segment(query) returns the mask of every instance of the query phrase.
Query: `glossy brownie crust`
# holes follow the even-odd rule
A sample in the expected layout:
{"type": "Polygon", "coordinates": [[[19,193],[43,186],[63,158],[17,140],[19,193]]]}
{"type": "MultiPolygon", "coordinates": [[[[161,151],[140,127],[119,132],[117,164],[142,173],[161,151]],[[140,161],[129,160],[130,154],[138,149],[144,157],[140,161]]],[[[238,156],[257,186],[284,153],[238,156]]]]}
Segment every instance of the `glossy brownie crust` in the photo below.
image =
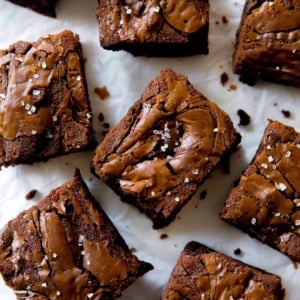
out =
{"type": "Polygon", "coordinates": [[[0,236],[0,270],[6,283],[14,290],[18,299],[59,299],[63,300],[78,299],[100,299],[111,300],[120,297],[123,290],[146,272],[153,268],[150,264],[138,260],[136,256],[132,255],[124,241],[116,229],[89,192],[78,171],[73,179],[53,191],[37,205],[23,212],[7,224],[0,236]]]}
{"type": "Polygon", "coordinates": [[[247,0],[239,30],[238,31],[235,51],[233,59],[233,68],[234,72],[241,75],[241,80],[251,85],[258,79],[267,80],[300,87],[300,2],[297,0],[247,0]]]}
{"type": "Polygon", "coordinates": [[[276,121],[270,121],[265,131],[259,148],[252,162],[246,169],[240,179],[238,186],[233,189],[221,213],[221,218],[227,222],[239,228],[286,255],[296,262],[300,262],[300,161],[300,134],[290,127],[276,121]]]}
{"type": "Polygon", "coordinates": [[[55,5],[57,1],[58,0],[7,0],[9,1],[16,4],[33,10],[37,12],[51,17],[55,17],[56,16],[55,9],[55,5]]]}
{"type": "Polygon", "coordinates": [[[20,41],[14,44],[7,50],[0,50],[0,166],[8,166],[23,163],[31,163],[64,154],[90,149],[94,144],[94,132],[92,126],[92,117],[86,84],[80,43],[79,37],[70,31],[64,31],[55,35],[46,35],[34,43],[20,41]]]}
{"type": "Polygon", "coordinates": [[[126,50],[136,55],[161,56],[180,56],[196,54],[208,54],[209,5],[208,0],[194,0],[190,1],[186,0],[116,0],[112,1],[108,0],[98,0],[99,4],[97,11],[97,15],[100,28],[100,41],[103,48],[113,50],[126,50]]]}
{"type": "Polygon", "coordinates": [[[134,204],[153,221],[154,228],[160,228],[169,224],[175,217],[178,212],[188,201],[202,182],[216,167],[225,153],[235,149],[240,140],[240,135],[236,132],[228,115],[214,103],[210,101],[195,89],[185,76],[176,73],[170,69],[164,69],[157,78],[148,84],[141,97],[130,109],[118,125],[111,130],[96,150],[92,163],[92,171],[113,189],[120,196],[123,201],[134,204]]]}
{"type": "Polygon", "coordinates": [[[207,247],[196,242],[189,242],[182,252],[172,272],[171,276],[162,296],[161,300],[178,300],[182,299],[193,300],[198,300],[237,299],[253,299],[280,300],[284,299],[284,290],[282,289],[280,277],[250,266],[226,256],[207,247]]]}

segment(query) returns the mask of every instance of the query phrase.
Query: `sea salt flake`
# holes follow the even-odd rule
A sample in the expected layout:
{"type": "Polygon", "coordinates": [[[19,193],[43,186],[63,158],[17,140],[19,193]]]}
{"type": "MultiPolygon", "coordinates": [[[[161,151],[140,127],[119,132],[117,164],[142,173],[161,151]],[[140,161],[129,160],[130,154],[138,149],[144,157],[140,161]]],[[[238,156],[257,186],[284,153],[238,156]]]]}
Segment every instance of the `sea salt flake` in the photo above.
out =
{"type": "Polygon", "coordinates": [[[255,225],[257,221],[256,218],[252,218],[251,220],[251,224],[254,225],[255,225]]]}
{"type": "Polygon", "coordinates": [[[32,135],[33,135],[37,134],[37,131],[35,130],[33,130],[31,131],[32,135]]]}
{"type": "Polygon", "coordinates": [[[42,63],[42,68],[45,69],[47,68],[47,64],[44,60],[42,63]]]}
{"type": "Polygon", "coordinates": [[[273,162],[274,160],[275,159],[271,156],[268,156],[268,160],[269,162],[273,162]]]}
{"type": "Polygon", "coordinates": [[[79,74],[76,78],[77,81],[80,81],[81,80],[81,76],[79,74]]]}
{"type": "Polygon", "coordinates": [[[155,196],[155,192],[153,191],[151,191],[151,196],[155,196]]]}
{"type": "Polygon", "coordinates": [[[274,215],[276,217],[280,217],[281,215],[281,213],[279,212],[275,212],[274,215]]]}
{"type": "Polygon", "coordinates": [[[52,256],[54,257],[52,258],[57,258],[58,257],[57,253],[54,252],[52,256]]]}
{"type": "Polygon", "coordinates": [[[61,292],[60,291],[56,291],[56,296],[60,296],[61,294],[61,292]]]}
{"type": "Polygon", "coordinates": [[[189,183],[189,178],[187,176],[184,180],[184,183],[189,183]]]}
{"type": "Polygon", "coordinates": [[[45,282],[44,281],[41,285],[41,286],[46,288],[47,287],[47,283],[45,282]]]}
{"type": "Polygon", "coordinates": [[[295,220],[295,226],[299,226],[300,224],[300,220],[295,220]]]}
{"type": "Polygon", "coordinates": [[[214,133],[218,132],[218,128],[214,128],[213,131],[214,133]]]}
{"type": "Polygon", "coordinates": [[[291,157],[291,151],[287,151],[285,155],[286,159],[287,158],[291,157]]]}
{"type": "Polygon", "coordinates": [[[267,150],[271,150],[272,149],[271,145],[268,144],[266,147],[267,150]]]}
{"type": "Polygon", "coordinates": [[[1,99],[5,99],[6,97],[4,93],[0,93],[0,97],[1,99]]]}
{"type": "Polygon", "coordinates": [[[262,163],[260,166],[265,169],[269,168],[268,167],[266,163],[262,163]]]}
{"type": "Polygon", "coordinates": [[[193,175],[198,175],[199,174],[199,170],[197,169],[193,169],[192,172],[193,175]]]}
{"type": "Polygon", "coordinates": [[[55,116],[53,116],[52,119],[55,123],[57,121],[57,117],[55,116]]]}
{"type": "Polygon", "coordinates": [[[88,293],[87,296],[88,299],[91,299],[94,295],[94,293],[88,293]]]}
{"type": "Polygon", "coordinates": [[[175,200],[177,202],[181,201],[180,200],[180,198],[179,197],[175,197],[174,201],[175,200]]]}
{"type": "Polygon", "coordinates": [[[32,95],[35,96],[37,96],[41,94],[41,91],[38,89],[33,89],[32,91],[32,95]]]}
{"type": "Polygon", "coordinates": [[[32,77],[35,79],[38,79],[40,77],[39,74],[35,73],[35,75],[34,73],[32,77]]]}
{"type": "Polygon", "coordinates": [[[284,183],[275,183],[276,190],[277,189],[281,191],[285,191],[287,187],[284,183]]]}
{"type": "Polygon", "coordinates": [[[290,238],[291,233],[287,233],[280,236],[280,241],[283,242],[287,242],[290,238]]]}

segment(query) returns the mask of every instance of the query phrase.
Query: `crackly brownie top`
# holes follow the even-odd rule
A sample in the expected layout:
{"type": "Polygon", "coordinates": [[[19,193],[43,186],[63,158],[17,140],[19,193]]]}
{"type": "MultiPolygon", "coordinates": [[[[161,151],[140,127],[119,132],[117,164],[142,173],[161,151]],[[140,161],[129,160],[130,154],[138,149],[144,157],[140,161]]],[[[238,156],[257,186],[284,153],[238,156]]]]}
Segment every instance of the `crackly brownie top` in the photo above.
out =
{"type": "MultiPolygon", "coordinates": [[[[163,23],[167,24],[174,29],[183,33],[190,34],[197,32],[208,23],[208,13],[209,5],[207,0],[199,1],[195,0],[191,1],[184,0],[180,1],[172,0],[129,0],[121,1],[119,0],[109,1],[100,0],[100,8],[104,11],[97,12],[102,14],[100,19],[101,25],[102,38],[105,39],[105,34],[109,32],[116,32],[121,40],[137,40],[143,42],[150,38],[155,39],[159,37],[159,32],[163,23]]],[[[165,36],[164,39],[167,40],[169,36],[165,36]]]]}
{"type": "Polygon", "coordinates": [[[130,252],[126,244],[103,212],[93,201],[79,174],[76,174],[75,178],[62,186],[54,190],[36,206],[22,213],[8,224],[1,233],[0,244],[0,270],[7,284],[15,290],[17,297],[27,299],[52,299],[114,299],[121,294],[122,290],[135,280],[139,276],[151,269],[151,265],[137,260],[130,252]]]}
{"type": "Polygon", "coordinates": [[[141,99],[130,108],[127,114],[121,121],[106,137],[97,150],[93,162],[96,173],[106,181],[118,182],[124,194],[131,194],[141,198],[142,203],[147,201],[161,207],[166,206],[170,207],[179,205],[191,196],[196,187],[215,167],[226,150],[230,149],[234,143],[240,140],[228,115],[214,103],[210,101],[196,90],[185,76],[176,73],[170,69],[164,69],[147,87],[143,93],[141,99]],[[160,206],[157,201],[164,199],[168,202],[160,206]]]}
{"type": "Polygon", "coordinates": [[[80,54],[79,37],[68,30],[56,35],[47,35],[41,38],[36,43],[20,42],[15,43],[7,50],[0,51],[0,136],[6,139],[11,140],[21,136],[27,136],[38,135],[42,133],[48,135],[50,139],[54,132],[46,131],[55,123],[60,123],[59,119],[74,119],[85,124],[89,124],[90,112],[85,85],[80,54]],[[77,108],[72,110],[72,106],[77,108]]]}
{"type": "Polygon", "coordinates": [[[259,149],[252,163],[248,166],[240,180],[239,184],[232,192],[222,213],[222,218],[255,234],[263,241],[278,249],[297,261],[300,261],[300,179],[299,175],[300,169],[300,134],[290,127],[276,121],[271,121],[266,129],[259,149]]]}
{"type": "Polygon", "coordinates": [[[297,72],[297,75],[300,76],[300,68],[296,60],[299,60],[300,46],[300,2],[297,0],[248,0],[246,4],[242,24],[238,38],[239,45],[237,55],[241,55],[245,50],[249,59],[252,57],[257,60],[263,60],[277,62],[275,67],[277,71],[281,70],[285,72],[297,72]],[[266,52],[269,53],[266,57],[266,52]]]}
{"type": "Polygon", "coordinates": [[[190,242],[184,249],[179,258],[173,271],[167,286],[163,294],[162,300],[173,299],[171,300],[187,299],[191,300],[202,299],[208,299],[212,300],[223,299],[263,299],[270,300],[283,299],[283,292],[281,288],[280,278],[276,276],[251,267],[208,248],[196,242],[190,242]]]}

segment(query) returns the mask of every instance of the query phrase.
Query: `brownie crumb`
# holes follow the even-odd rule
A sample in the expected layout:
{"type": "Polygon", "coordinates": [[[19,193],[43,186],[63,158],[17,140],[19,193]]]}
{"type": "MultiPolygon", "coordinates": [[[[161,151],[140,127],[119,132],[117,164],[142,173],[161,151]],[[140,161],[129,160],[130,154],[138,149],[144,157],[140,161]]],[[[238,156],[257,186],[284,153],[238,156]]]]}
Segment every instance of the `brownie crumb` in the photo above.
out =
{"type": "Polygon", "coordinates": [[[224,85],[228,82],[229,78],[228,74],[225,72],[223,72],[220,77],[220,81],[223,86],[226,86],[224,85]]]}
{"type": "Polygon", "coordinates": [[[107,88],[105,86],[103,87],[96,87],[94,88],[94,92],[99,96],[101,100],[106,100],[110,95],[110,94],[107,88]]]}
{"type": "Polygon", "coordinates": [[[234,254],[237,255],[241,255],[242,254],[242,250],[240,248],[236,248],[234,251],[234,254]]]}
{"type": "Polygon", "coordinates": [[[292,113],[288,110],[281,110],[281,112],[285,118],[290,118],[291,114],[292,113]]]}
{"type": "Polygon", "coordinates": [[[249,115],[243,110],[242,109],[238,109],[237,113],[240,118],[240,122],[237,124],[240,126],[245,126],[249,125],[251,119],[249,115]]]}
{"type": "Polygon", "coordinates": [[[27,200],[30,200],[34,198],[37,192],[37,190],[36,189],[32,189],[32,190],[28,192],[25,196],[26,201],[27,200]]]}
{"type": "Polygon", "coordinates": [[[228,90],[230,91],[234,91],[237,90],[237,86],[235,84],[231,84],[233,85],[230,85],[228,90]]]}
{"type": "Polygon", "coordinates": [[[99,112],[98,116],[98,120],[101,122],[105,121],[104,120],[104,114],[100,112],[99,112]]]}
{"type": "Polygon", "coordinates": [[[108,129],[109,127],[110,129],[110,124],[108,123],[103,123],[103,127],[108,129]]]}
{"type": "Polygon", "coordinates": [[[130,250],[131,253],[136,253],[137,251],[137,249],[133,247],[131,247],[130,250]]]}
{"type": "Polygon", "coordinates": [[[299,266],[300,265],[296,262],[293,262],[294,269],[298,270],[299,266]]]}
{"type": "Polygon", "coordinates": [[[215,24],[218,25],[219,25],[219,21],[216,21],[215,24]]]}
{"type": "Polygon", "coordinates": [[[109,131],[105,130],[102,131],[102,135],[104,138],[109,131]]]}
{"type": "Polygon", "coordinates": [[[228,22],[228,20],[226,16],[222,16],[222,20],[223,24],[227,24],[228,22]]]}
{"type": "Polygon", "coordinates": [[[161,240],[169,238],[168,237],[168,235],[164,233],[160,235],[160,238],[161,240]]]}
{"type": "Polygon", "coordinates": [[[207,195],[207,191],[205,190],[204,190],[200,192],[200,200],[204,200],[205,199],[207,195]]]}

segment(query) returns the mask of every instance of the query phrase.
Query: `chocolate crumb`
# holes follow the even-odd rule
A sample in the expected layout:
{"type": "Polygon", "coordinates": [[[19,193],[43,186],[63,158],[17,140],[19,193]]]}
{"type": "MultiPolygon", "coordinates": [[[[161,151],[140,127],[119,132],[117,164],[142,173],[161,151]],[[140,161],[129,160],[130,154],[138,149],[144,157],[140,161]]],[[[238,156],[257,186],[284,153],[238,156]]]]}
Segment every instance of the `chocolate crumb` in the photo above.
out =
{"type": "Polygon", "coordinates": [[[164,233],[160,235],[160,239],[167,239],[168,237],[168,235],[164,233]]]}
{"type": "Polygon", "coordinates": [[[281,112],[285,118],[289,118],[291,116],[291,112],[288,110],[281,110],[281,112]]]}
{"type": "Polygon", "coordinates": [[[222,20],[223,24],[227,24],[228,22],[228,20],[226,16],[222,16],[222,20]]]}
{"type": "Polygon", "coordinates": [[[219,25],[219,21],[216,21],[215,24],[218,25],[219,25]]]}
{"type": "Polygon", "coordinates": [[[293,262],[294,269],[298,270],[299,266],[300,265],[296,262],[293,262]]]}
{"type": "Polygon", "coordinates": [[[102,135],[103,137],[107,135],[106,134],[109,132],[107,130],[103,130],[105,131],[102,131],[102,135]]]}
{"type": "Polygon", "coordinates": [[[107,99],[110,95],[110,94],[106,87],[105,86],[103,87],[96,87],[94,88],[94,92],[99,96],[101,100],[103,100],[107,99]]]}
{"type": "Polygon", "coordinates": [[[230,85],[228,90],[230,91],[234,91],[237,90],[237,86],[235,84],[231,84],[233,85],[230,85]]]}
{"type": "Polygon", "coordinates": [[[25,195],[26,200],[30,200],[34,198],[37,192],[37,191],[38,190],[34,189],[30,191],[25,195]]]}
{"type": "Polygon", "coordinates": [[[228,82],[229,78],[228,74],[225,72],[223,72],[220,77],[220,81],[223,86],[226,86],[224,85],[228,82]]]}
{"type": "Polygon", "coordinates": [[[237,255],[241,255],[242,254],[242,250],[240,248],[236,248],[234,251],[234,254],[237,255]]]}
{"type": "Polygon", "coordinates": [[[204,200],[205,199],[207,195],[207,191],[205,190],[204,190],[200,192],[200,200],[204,200]]]}
{"type": "Polygon", "coordinates": [[[130,250],[131,253],[133,253],[137,252],[137,249],[133,247],[131,247],[130,250]]]}
{"type": "Polygon", "coordinates": [[[110,124],[108,123],[103,123],[103,127],[108,129],[109,127],[110,129],[110,124]]]}
{"type": "Polygon", "coordinates": [[[98,120],[101,122],[105,121],[104,120],[104,117],[103,113],[99,112],[98,116],[98,120]]]}
{"type": "Polygon", "coordinates": [[[240,126],[245,126],[249,125],[251,119],[249,115],[243,110],[242,109],[238,109],[237,113],[240,118],[240,122],[237,124],[240,126]]]}

